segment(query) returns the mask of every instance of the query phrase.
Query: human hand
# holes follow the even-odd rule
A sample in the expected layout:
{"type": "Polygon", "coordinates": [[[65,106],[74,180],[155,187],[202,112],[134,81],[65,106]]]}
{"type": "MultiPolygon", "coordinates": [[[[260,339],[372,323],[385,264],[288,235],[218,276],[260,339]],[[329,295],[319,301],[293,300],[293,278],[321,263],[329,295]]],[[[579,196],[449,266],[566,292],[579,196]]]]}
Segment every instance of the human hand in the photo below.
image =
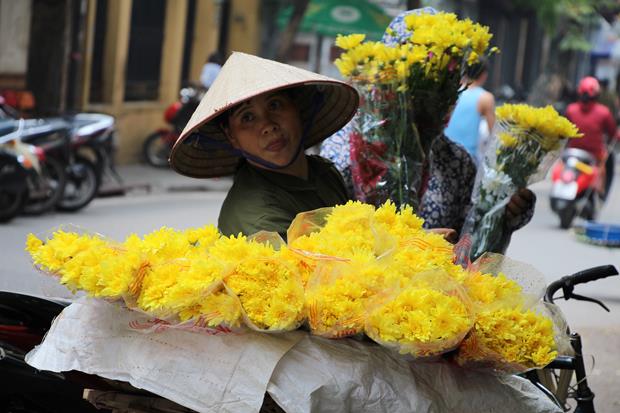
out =
{"type": "Polygon", "coordinates": [[[458,240],[458,236],[457,232],[453,229],[449,228],[434,228],[429,230],[429,232],[436,233],[441,235],[445,238],[444,239],[453,244],[455,244],[458,240]]]}
{"type": "Polygon", "coordinates": [[[534,193],[530,190],[526,188],[521,188],[514,194],[513,194],[508,203],[505,211],[506,217],[509,223],[512,223],[516,221],[524,214],[529,210],[534,207],[536,201],[536,197],[534,193]]]}

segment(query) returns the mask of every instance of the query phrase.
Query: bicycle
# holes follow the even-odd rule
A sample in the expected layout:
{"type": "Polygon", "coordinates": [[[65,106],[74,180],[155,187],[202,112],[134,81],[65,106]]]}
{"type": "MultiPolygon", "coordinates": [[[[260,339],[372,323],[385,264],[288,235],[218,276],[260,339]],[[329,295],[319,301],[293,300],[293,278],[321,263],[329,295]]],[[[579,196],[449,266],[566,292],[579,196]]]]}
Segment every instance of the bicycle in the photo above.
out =
{"type": "MultiPolygon", "coordinates": [[[[572,407],[567,404],[567,399],[573,399],[577,402],[574,413],[594,413],[594,394],[588,385],[583,357],[581,337],[577,332],[571,332],[567,325],[567,334],[569,334],[571,346],[575,353],[571,356],[559,356],[543,369],[528,371],[525,375],[529,380],[548,396],[561,408],[565,411],[569,411],[572,407]]],[[[610,311],[601,301],[573,293],[575,285],[581,284],[619,274],[617,270],[613,265],[605,265],[584,270],[562,278],[553,282],[547,287],[544,300],[549,303],[554,304],[554,294],[559,290],[563,290],[563,296],[558,298],[581,300],[596,303],[603,307],[606,311],[610,311]]]]}

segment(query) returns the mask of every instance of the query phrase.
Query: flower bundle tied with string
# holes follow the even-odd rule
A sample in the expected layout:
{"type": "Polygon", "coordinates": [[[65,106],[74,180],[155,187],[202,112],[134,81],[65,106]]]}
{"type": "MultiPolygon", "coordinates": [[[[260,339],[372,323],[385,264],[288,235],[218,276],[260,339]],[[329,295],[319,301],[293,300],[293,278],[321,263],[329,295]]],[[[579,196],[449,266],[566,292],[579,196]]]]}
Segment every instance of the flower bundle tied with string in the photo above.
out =
{"type": "MultiPolygon", "coordinates": [[[[462,75],[468,67],[477,63],[480,57],[486,54],[491,36],[487,28],[467,20],[459,20],[453,13],[413,14],[405,17],[406,35],[399,34],[397,42],[364,42],[364,35],[339,36],[335,43],[346,51],[334,62],[343,76],[351,81],[360,93],[362,100],[349,137],[353,184],[356,198],[378,206],[390,198],[399,207],[406,204],[416,207],[419,203],[425,181],[425,168],[432,143],[443,129],[447,115],[458,97],[462,75]]],[[[385,35],[392,38],[395,34],[389,28],[385,35]]]]}
{"type": "Polygon", "coordinates": [[[471,250],[469,254],[473,260],[487,251],[499,252],[508,223],[505,218],[505,209],[511,195],[518,190],[543,179],[551,165],[558,157],[567,139],[582,137],[574,124],[557,113],[553,107],[536,108],[523,104],[505,104],[496,109],[497,124],[496,137],[488,148],[482,163],[479,167],[472,197],[472,207],[467,216],[462,233],[471,237],[471,250]]]}

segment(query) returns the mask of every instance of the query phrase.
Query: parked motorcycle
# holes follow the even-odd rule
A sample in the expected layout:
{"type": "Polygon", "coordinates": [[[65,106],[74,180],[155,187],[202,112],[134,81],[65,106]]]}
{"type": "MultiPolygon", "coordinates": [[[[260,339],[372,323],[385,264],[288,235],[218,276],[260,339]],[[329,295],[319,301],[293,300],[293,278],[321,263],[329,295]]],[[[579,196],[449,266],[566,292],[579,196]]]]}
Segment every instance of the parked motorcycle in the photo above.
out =
{"type": "Polygon", "coordinates": [[[28,170],[34,166],[28,158],[20,155],[16,149],[15,140],[17,133],[13,132],[12,123],[9,131],[5,129],[7,125],[3,121],[0,125],[0,222],[5,222],[9,221],[21,212],[28,195],[28,187],[27,183],[29,171],[28,170]]]}
{"type": "Polygon", "coordinates": [[[205,92],[203,88],[191,86],[181,89],[179,96],[179,100],[168,106],[165,111],[164,115],[164,119],[171,127],[159,129],[147,137],[143,145],[143,155],[145,160],[151,165],[157,167],[163,167],[168,166],[168,160],[172,147],[203,97],[205,92]]]}
{"type": "Polygon", "coordinates": [[[570,227],[575,217],[579,216],[587,220],[595,220],[602,205],[602,201],[598,191],[600,176],[600,171],[596,158],[586,151],[575,148],[566,148],[552,171],[552,185],[550,193],[550,199],[551,209],[560,217],[560,227],[566,229],[570,227]]]}
{"type": "Polygon", "coordinates": [[[24,138],[35,136],[42,131],[38,130],[27,129],[23,120],[17,121],[6,119],[0,121],[0,141],[7,165],[4,170],[6,174],[3,178],[3,209],[7,220],[21,212],[40,213],[54,206],[55,201],[62,195],[62,185],[64,185],[64,171],[61,165],[53,160],[46,157],[44,149],[34,145],[26,144],[22,142],[24,138]],[[10,161],[10,157],[14,157],[19,167],[14,162],[10,161]]]}
{"type": "MultiPolygon", "coordinates": [[[[82,113],[75,115],[62,117],[31,120],[26,121],[27,130],[24,140],[42,147],[48,156],[52,179],[52,186],[62,186],[62,193],[53,203],[51,199],[43,205],[29,206],[25,212],[36,213],[44,212],[52,207],[65,211],[76,211],[88,205],[98,193],[102,183],[111,183],[115,193],[122,190],[122,179],[115,169],[113,159],[116,147],[115,134],[115,122],[112,116],[96,113],[82,113]],[[59,168],[64,168],[64,173],[59,172],[59,168]]],[[[0,119],[12,119],[17,122],[18,113],[0,99],[0,119]]]]}
{"type": "Polygon", "coordinates": [[[24,208],[24,213],[36,215],[46,212],[54,208],[63,196],[69,172],[74,173],[66,168],[71,159],[71,138],[69,125],[61,119],[29,119],[23,121],[24,127],[20,140],[25,143],[39,147],[44,153],[44,160],[41,164],[40,174],[44,179],[31,181],[32,185],[29,189],[29,197],[24,208]]]}
{"type": "Polygon", "coordinates": [[[101,185],[104,180],[114,180],[120,185],[123,181],[114,168],[113,157],[115,146],[115,123],[113,117],[105,114],[79,114],[64,119],[72,126],[71,150],[71,165],[68,169],[68,178],[63,196],[57,204],[57,209],[65,211],[76,211],[88,205],[97,194],[101,185]]]}

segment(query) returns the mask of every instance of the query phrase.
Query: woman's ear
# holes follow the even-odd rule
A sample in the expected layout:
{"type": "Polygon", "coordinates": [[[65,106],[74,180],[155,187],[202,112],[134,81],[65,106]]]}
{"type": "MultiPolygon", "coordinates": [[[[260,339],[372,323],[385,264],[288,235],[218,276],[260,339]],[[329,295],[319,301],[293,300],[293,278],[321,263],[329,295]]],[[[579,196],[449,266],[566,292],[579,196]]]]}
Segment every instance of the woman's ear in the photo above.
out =
{"type": "Polygon", "coordinates": [[[236,149],[240,149],[240,147],[238,141],[231,133],[230,129],[226,126],[222,126],[224,133],[227,138],[232,146],[236,149]]]}

